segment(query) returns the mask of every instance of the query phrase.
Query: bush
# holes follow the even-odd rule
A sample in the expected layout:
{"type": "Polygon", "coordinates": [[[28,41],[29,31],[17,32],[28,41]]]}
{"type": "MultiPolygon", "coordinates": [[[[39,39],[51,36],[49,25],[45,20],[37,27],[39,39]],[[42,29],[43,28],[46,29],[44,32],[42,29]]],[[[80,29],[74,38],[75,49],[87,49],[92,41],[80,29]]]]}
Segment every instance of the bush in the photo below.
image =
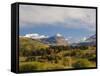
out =
{"type": "Polygon", "coordinates": [[[82,50],[75,50],[71,52],[71,56],[82,57],[84,54],[82,50]]]}
{"type": "Polygon", "coordinates": [[[33,62],[20,62],[19,66],[19,70],[24,72],[31,71],[37,71],[42,69],[42,71],[44,67],[44,63],[39,62],[35,61],[33,62]]]}
{"type": "Polygon", "coordinates": [[[91,61],[96,61],[96,55],[94,54],[92,54],[87,58],[91,61]]]}
{"type": "Polygon", "coordinates": [[[63,68],[62,69],[65,67],[63,65],[57,64],[52,63],[54,64],[50,63],[45,62],[47,63],[40,62],[34,61],[36,62],[24,62],[20,63],[19,68],[20,72],[34,71],[45,70],[59,69],[63,68]]]}
{"type": "Polygon", "coordinates": [[[33,71],[37,69],[37,66],[32,64],[23,64],[19,66],[20,70],[21,71],[25,71],[25,72],[29,71],[33,71]]]}
{"type": "Polygon", "coordinates": [[[92,67],[92,63],[86,59],[80,59],[76,61],[72,66],[75,68],[85,68],[92,67]]]}
{"type": "Polygon", "coordinates": [[[79,46],[80,50],[84,50],[88,49],[88,46],[80,46],[80,48],[79,46]]]}
{"type": "Polygon", "coordinates": [[[72,58],[70,57],[65,57],[67,58],[63,58],[62,63],[65,67],[66,66],[71,67],[72,63],[72,58]]]}

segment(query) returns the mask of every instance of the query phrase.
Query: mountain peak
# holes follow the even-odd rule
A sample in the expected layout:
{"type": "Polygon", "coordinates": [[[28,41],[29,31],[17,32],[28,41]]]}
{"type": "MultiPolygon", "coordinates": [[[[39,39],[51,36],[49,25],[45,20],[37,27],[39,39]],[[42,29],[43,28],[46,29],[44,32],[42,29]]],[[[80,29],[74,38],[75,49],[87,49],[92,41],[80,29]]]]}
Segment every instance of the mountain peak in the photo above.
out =
{"type": "Polygon", "coordinates": [[[59,33],[56,34],[57,37],[61,37],[62,35],[59,33]]]}

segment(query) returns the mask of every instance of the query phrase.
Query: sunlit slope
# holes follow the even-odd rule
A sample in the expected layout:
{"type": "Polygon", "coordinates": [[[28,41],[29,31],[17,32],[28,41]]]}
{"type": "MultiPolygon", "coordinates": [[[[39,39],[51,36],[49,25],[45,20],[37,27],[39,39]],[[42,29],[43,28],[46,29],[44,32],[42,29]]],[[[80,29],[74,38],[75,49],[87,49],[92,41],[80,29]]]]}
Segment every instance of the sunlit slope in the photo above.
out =
{"type": "Polygon", "coordinates": [[[48,45],[44,44],[38,40],[34,40],[30,38],[20,37],[19,40],[19,47],[21,51],[21,49],[24,50],[32,50],[30,51],[34,50],[32,51],[37,50],[43,48],[45,48],[50,47],[48,45]]]}

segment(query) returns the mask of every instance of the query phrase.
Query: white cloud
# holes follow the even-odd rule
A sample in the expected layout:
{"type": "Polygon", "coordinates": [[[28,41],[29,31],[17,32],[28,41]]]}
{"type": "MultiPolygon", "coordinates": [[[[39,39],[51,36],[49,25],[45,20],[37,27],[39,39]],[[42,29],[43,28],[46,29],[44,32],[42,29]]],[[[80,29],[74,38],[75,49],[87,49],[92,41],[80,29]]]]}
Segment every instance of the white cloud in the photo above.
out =
{"type": "Polygon", "coordinates": [[[44,35],[40,35],[37,33],[33,33],[31,34],[26,34],[24,37],[36,39],[47,38],[49,37],[44,35]]]}
{"type": "MultiPolygon", "coordinates": [[[[20,9],[19,13],[20,17],[19,15],[20,26],[24,26],[28,24],[36,24],[36,23],[38,24],[45,23],[49,24],[47,23],[55,23],[59,22],[60,23],[64,23],[63,26],[69,28],[67,27],[74,28],[78,28],[76,27],[81,28],[79,27],[85,28],[94,29],[96,21],[95,23],[95,19],[96,13],[95,9],[79,8],[73,8],[69,7],[71,8],[63,7],[64,8],[60,7],[52,7],[46,6],[48,7],[44,6],[26,5],[20,5],[20,9]]],[[[34,26],[36,25],[32,25],[34,26]]]]}

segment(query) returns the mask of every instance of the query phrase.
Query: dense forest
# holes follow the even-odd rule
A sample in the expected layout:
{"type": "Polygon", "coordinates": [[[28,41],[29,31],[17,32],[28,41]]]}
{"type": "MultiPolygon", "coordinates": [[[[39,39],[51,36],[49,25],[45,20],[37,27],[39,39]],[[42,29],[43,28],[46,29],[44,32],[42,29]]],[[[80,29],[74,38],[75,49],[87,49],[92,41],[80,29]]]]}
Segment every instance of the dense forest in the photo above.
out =
{"type": "Polygon", "coordinates": [[[19,41],[20,39],[19,48],[19,70],[23,72],[28,71],[32,71],[47,70],[65,69],[81,68],[97,67],[96,66],[96,46],[74,46],[76,47],[70,46],[52,46],[45,44],[44,44],[37,40],[34,40],[30,38],[20,38],[19,41]]]}

